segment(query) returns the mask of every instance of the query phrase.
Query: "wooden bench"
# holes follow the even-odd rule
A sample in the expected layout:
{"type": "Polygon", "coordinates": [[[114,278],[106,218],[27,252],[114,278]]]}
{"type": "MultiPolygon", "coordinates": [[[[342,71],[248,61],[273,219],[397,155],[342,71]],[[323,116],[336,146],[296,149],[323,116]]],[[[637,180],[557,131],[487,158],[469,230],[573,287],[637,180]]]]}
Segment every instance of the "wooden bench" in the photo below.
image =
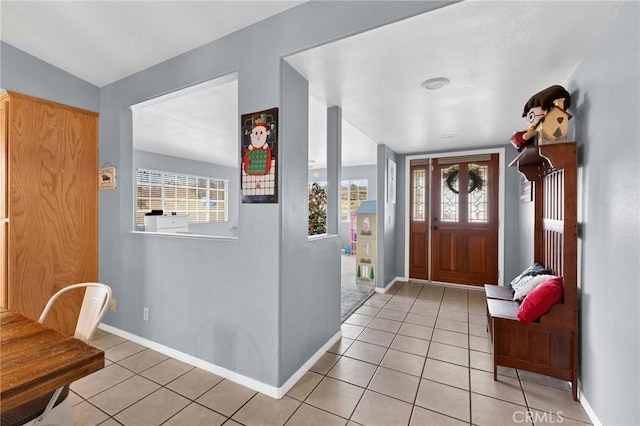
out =
{"type": "MultiPolygon", "coordinates": [[[[517,302],[513,302],[513,293],[509,287],[500,286],[492,284],[485,284],[484,287],[485,291],[485,295],[487,299],[487,329],[492,336],[492,326],[491,317],[490,300],[510,301],[517,304],[517,302]]],[[[493,307],[498,308],[500,304],[496,305],[497,304],[493,303],[493,307]]],[[[493,313],[494,312],[497,312],[494,308],[493,313]]],[[[517,313],[517,307],[516,309],[516,315],[517,313]]]]}
{"type": "Polygon", "coordinates": [[[578,375],[577,346],[577,265],[576,146],[575,142],[526,147],[509,166],[515,166],[530,181],[534,182],[535,197],[534,230],[534,261],[542,264],[554,274],[563,277],[564,285],[562,302],[553,306],[550,311],[534,322],[521,322],[517,316],[519,303],[512,300],[511,288],[485,284],[487,303],[488,326],[493,347],[494,369],[494,380],[497,380],[497,367],[502,366],[535,372],[571,382],[574,401],[578,401],[577,380],[578,375]]]}

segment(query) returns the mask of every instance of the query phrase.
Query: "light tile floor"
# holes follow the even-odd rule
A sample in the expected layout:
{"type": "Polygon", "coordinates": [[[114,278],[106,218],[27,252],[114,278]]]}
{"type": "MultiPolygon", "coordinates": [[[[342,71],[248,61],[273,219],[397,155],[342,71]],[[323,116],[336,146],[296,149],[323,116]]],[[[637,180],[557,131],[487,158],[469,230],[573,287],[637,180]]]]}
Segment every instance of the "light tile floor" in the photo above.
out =
{"type": "Polygon", "coordinates": [[[500,368],[498,381],[493,381],[491,348],[486,330],[486,302],[484,292],[418,283],[398,283],[386,294],[375,294],[342,325],[343,336],[282,399],[277,400],[114,335],[99,330],[92,344],[105,350],[106,368],[71,384],[74,412],[79,426],[102,425],[279,425],[365,425],[369,426],[468,425],[550,424],[583,425],[590,421],[580,404],[573,401],[568,383],[523,371],[500,368]]]}

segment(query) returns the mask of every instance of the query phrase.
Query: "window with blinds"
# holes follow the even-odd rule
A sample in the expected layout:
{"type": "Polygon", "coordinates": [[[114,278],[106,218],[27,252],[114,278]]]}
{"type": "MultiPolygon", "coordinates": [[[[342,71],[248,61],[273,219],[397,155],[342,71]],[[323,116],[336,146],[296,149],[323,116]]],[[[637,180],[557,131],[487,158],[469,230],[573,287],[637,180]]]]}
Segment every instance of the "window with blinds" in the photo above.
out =
{"type": "Polygon", "coordinates": [[[228,180],[142,169],[138,169],[136,173],[136,225],[144,225],[144,215],[152,210],[163,210],[165,214],[170,213],[187,216],[190,223],[222,222],[228,222],[228,180]]]}

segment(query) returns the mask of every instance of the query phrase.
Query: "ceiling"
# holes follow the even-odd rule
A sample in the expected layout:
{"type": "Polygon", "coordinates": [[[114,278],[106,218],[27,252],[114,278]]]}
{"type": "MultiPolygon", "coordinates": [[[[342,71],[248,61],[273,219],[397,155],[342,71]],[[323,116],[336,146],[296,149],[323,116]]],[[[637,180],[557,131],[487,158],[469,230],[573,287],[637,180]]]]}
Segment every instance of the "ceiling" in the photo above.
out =
{"type": "MultiPolygon", "coordinates": [[[[468,149],[508,143],[512,133],[525,127],[521,114],[523,105],[532,94],[553,84],[563,84],[621,7],[622,2],[488,1],[465,1],[287,57],[287,61],[309,81],[312,98],[310,102],[310,159],[314,168],[325,167],[326,106],[341,106],[343,118],[343,165],[375,164],[376,144],[383,143],[398,154],[440,150],[468,149]],[[420,85],[425,79],[445,76],[451,83],[438,90],[426,90],[420,85]]],[[[38,2],[0,1],[2,40],[72,74],[101,87],[304,2],[284,1],[212,1],[78,2],[56,1],[38,2]]],[[[231,165],[237,165],[237,81],[233,77],[208,83],[199,90],[191,90],[138,106],[133,113],[142,117],[136,126],[137,148],[156,152],[231,165]]]]}
{"type": "Polygon", "coordinates": [[[75,1],[18,1],[4,0],[0,2],[1,30],[2,40],[94,85],[101,87],[232,33],[303,3],[303,1],[75,1]]]}

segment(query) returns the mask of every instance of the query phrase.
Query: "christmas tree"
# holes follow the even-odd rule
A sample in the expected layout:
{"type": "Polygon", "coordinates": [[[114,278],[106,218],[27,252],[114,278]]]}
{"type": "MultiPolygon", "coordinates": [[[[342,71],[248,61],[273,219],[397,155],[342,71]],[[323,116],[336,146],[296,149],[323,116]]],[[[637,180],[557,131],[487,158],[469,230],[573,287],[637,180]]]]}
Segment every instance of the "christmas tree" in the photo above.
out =
{"type": "Polygon", "coordinates": [[[327,199],[326,190],[316,183],[312,183],[309,193],[309,203],[308,207],[309,211],[309,221],[308,234],[311,235],[326,234],[326,211],[327,199]]]}

